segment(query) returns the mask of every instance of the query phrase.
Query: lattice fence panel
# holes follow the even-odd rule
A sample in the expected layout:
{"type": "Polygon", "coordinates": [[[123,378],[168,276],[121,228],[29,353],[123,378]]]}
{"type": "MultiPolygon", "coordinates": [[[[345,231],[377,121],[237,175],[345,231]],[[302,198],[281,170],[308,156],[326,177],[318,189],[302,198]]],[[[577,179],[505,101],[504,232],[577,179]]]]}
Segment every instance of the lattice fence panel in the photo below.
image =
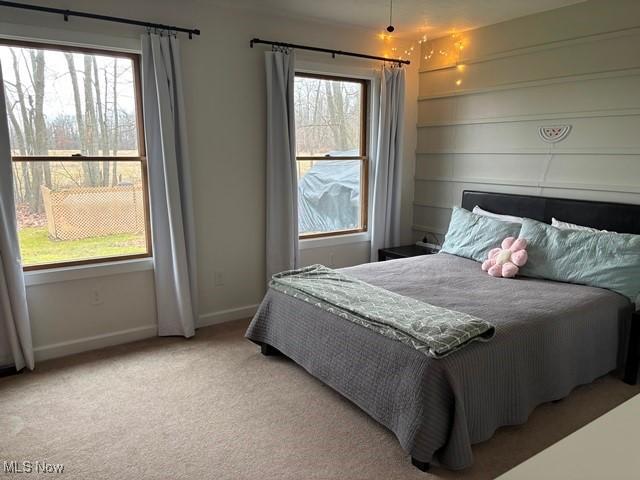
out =
{"type": "Polygon", "coordinates": [[[55,191],[43,186],[42,195],[47,221],[49,236],[54,239],[61,240],[69,240],[129,233],[133,234],[144,232],[145,228],[145,219],[144,196],[142,185],[124,185],[108,187],[85,187],[60,190],[55,191]]]}

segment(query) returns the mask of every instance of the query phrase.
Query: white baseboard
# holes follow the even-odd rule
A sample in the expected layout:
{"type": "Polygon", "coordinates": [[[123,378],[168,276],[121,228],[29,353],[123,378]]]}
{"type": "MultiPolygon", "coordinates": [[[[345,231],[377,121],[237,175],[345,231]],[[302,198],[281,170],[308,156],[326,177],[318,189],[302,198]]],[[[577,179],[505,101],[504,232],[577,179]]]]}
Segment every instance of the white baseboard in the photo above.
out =
{"type": "Polygon", "coordinates": [[[82,352],[131,342],[147,338],[153,337],[157,335],[157,325],[153,324],[135,328],[67,341],[54,344],[41,346],[34,349],[35,360],[38,361],[61,357],[82,352]]]}
{"type": "MultiPolygon", "coordinates": [[[[88,337],[37,347],[34,349],[35,361],[41,361],[111,346],[118,345],[157,336],[157,325],[153,324],[144,326],[88,337]]],[[[200,315],[197,327],[205,327],[230,321],[248,318],[254,315],[258,307],[257,304],[200,315]]]]}
{"type": "Polygon", "coordinates": [[[204,327],[218,324],[235,320],[238,320],[252,317],[256,312],[259,305],[255,304],[256,305],[251,305],[204,314],[200,315],[197,327],[204,327]]]}

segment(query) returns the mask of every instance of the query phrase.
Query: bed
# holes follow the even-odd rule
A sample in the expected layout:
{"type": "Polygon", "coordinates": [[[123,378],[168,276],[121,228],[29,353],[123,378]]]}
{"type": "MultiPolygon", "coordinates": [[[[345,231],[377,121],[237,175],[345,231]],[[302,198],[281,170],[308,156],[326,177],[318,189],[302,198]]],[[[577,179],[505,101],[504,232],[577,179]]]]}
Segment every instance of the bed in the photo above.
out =
{"type": "MultiPolygon", "coordinates": [[[[623,296],[605,289],[521,277],[518,281],[497,281],[481,271],[477,262],[444,253],[363,265],[340,270],[351,276],[393,292],[491,321],[496,327],[496,335],[489,343],[474,342],[444,358],[434,359],[413,348],[270,288],[246,333],[247,338],[260,345],[264,354],[282,353],[350,400],[395,434],[404,450],[411,455],[413,464],[424,471],[432,462],[451,469],[463,469],[473,464],[471,445],[489,439],[498,427],[524,423],[536,405],[564,398],[576,387],[627,365],[626,380],[635,382],[637,375],[637,322],[632,322],[632,304],[623,296]]],[[[571,222],[627,233],[640,233],[640,206],[465,191],[462,206],[470,210],[476,205],[493,212],[523,216],[549,222],[552,215],[571,222]]]]}

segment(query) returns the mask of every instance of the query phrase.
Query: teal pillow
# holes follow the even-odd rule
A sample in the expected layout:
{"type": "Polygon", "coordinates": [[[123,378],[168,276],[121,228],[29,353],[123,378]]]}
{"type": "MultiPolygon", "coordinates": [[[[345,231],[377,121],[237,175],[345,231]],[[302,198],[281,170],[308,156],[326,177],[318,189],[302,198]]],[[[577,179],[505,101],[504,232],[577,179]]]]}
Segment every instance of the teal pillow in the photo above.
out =
{"type": "Polygon", "coordinates": [[[499,247],[504,238],[511,237],[518,237],[521,227],[520,223],[514,223],[475,214],[470,211],[454,206],[449,227],[441,251],[447,253],[475,260],[481,262],[487,259],[488,252],[494,248],[499,247]]]}
{"type": "Polygon", "coordinates": [[[526,276],[586,285],[608,289],[624,295],[634,303],[640,292],[640,236],[636,235],[601,232],[593,232],[559,229],[550,225],[525,218],[520,235],[528,241],[528,262],[519,272],[526,276]]]}

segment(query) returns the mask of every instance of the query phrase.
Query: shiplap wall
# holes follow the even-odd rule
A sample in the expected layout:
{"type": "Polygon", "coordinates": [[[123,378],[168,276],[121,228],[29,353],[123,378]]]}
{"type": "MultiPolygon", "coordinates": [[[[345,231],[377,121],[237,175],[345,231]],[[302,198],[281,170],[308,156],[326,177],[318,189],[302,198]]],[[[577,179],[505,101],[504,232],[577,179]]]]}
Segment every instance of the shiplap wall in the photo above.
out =
{"type": "Polygon", "coordinates": [[[587,2],[461,33],[457,38],[445,37],[423,44],[418,104],[418,141],[416,162],[413,229],[417,238],[427,231],[441,235],[446,231],[452,206],[459,205],[463,189],[640,203],[640,0],[592,0],[587,2]],[[537,136],[540,125],[572,124],[572,132],[564,141],[550,146],[537,136]],[[465,49],[457,50],[454,44],[461,41],[465,49]],[[433,50],[432,58],[424,59],[433,50]]]}

